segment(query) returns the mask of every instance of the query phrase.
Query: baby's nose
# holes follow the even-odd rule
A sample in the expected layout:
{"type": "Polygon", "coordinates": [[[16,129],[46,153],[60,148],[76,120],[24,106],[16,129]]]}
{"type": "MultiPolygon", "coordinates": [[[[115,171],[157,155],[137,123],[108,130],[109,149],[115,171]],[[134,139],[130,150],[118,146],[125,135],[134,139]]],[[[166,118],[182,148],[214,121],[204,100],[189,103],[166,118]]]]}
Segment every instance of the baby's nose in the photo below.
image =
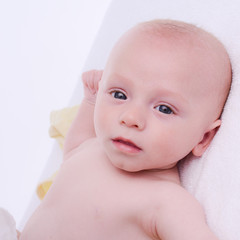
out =
{"type": "Polygon", "coordinates": [[[128,109],[123,113],[122,114],[120,118],[120,124],[124,125],[131,128],[135,128],[141,130],[143,130],[145,126],[145,117],[143,113],[140,109],[132,108],[128,109]]]}

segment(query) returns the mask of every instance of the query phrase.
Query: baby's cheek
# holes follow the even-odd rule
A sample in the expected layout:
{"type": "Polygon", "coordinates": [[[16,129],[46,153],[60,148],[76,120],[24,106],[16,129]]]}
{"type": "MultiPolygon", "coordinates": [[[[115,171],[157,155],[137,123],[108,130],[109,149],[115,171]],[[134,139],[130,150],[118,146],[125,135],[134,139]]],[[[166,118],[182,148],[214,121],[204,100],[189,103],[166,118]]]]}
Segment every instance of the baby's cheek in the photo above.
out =
{"type": "Polygon", "coordinates": [[[107,123],[107,120],[105,111],[103,110],[101,111],[97,110],[95,111],[94,120],[94,125],[96,133],[97,136],[102,134],[102,132],[105,132],[107,123]]]}

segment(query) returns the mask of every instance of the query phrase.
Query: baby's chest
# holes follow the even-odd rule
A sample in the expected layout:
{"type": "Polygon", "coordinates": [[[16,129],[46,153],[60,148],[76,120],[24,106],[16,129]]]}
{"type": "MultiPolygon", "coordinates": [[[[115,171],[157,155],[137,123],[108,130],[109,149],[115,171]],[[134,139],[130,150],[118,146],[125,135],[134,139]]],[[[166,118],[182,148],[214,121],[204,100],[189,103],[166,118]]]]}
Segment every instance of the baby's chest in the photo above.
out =
{"type": "Polygon", "coordinates": [[[92,234],[92,239],[95,239],[96,234],[106,236],[98,239],[130,239],[129,236],[133,239],[150,239],[146,233],[146,229],[143,229],[142,224],[145,220],[144,217],[146,212],[153,211],[154,207],[153,198],[147,192],[147,185],[137,181],[137,179],[132,179],[125,176],[116,174],[106,167],[96,164],[89,163],[89,164],[64,166],[54,186],[55,196],[59,195],[58,207],[64,215],[65,227],[69,226],[69,231],[74,231],[81,228],[80,235],[85,233],[89,240],[92,234]],[[119,238],[115,238],[118,233],[119,238]],[[64,189],[60,189],[64,186],[64,189]]]}
{"type": "Polygon", "coordinates": [[[144,187],[139,188],[138,184],[133,182],[129,179],[125,179],[125,177],[112,172],[100,164],[95,165],[90,162],[87,163],[77,164],[66,166],[65,165],[56,181],[55,186],[56,195],[59,194],[62,201],[63,206],[67,206],[75,212],[81,212],[81,215],[89,216],[92,219],[98,220],[108,219],[110,222],[114,218],[122,219],[130,215],[136,214],[146,204],[147,200],[144,193],[144,187]]]}

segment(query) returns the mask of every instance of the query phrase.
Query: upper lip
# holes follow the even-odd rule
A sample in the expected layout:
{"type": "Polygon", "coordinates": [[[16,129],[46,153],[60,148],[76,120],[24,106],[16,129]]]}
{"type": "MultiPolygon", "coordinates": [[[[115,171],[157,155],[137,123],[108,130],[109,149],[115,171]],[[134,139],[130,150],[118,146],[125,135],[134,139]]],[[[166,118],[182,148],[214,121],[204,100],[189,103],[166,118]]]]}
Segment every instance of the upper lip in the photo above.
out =
{"type": "Polygon", "coordinates": [[[113,141],[120,142],[125,144],[131,146],[140,150],[143,150],[133,142],[131,140],[121,137],[117,137],[113,139],[113,141]]]}

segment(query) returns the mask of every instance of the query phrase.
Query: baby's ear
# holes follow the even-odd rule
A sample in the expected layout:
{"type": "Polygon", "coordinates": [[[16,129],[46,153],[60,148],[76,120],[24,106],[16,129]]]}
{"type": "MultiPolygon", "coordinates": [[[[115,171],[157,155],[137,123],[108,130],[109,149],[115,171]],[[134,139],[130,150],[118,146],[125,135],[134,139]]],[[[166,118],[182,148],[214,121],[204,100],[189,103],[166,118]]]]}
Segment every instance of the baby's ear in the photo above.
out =
{"type": "Polygon", "coordinates": [[[214,121],[205,133],[202,140],[193,148],[192,153],[193,155],[198,157],[202,156],[202,155],[210,144],[215,135],[221,124],[221,120],[219,119],[215,121],[214,121]]]}

